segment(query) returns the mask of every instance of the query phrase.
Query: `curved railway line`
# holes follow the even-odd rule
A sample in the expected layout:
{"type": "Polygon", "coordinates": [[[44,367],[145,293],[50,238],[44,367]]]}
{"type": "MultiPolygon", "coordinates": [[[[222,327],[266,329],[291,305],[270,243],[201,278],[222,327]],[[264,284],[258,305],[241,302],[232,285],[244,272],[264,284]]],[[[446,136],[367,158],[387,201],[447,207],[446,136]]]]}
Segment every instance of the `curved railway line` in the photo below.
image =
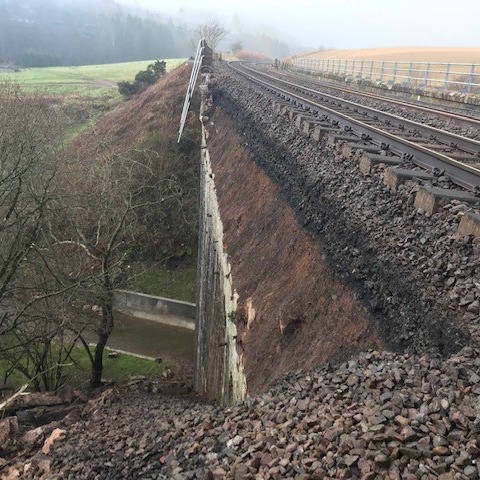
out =
{"type": "MultiPolygon", "coordinates": [[[[441,109],[440,105],[434,106],[418,101],[410,100],[406,98],[387,96],[364,91],[358,88],[349,87],[314,79],[305,74],[289,72],[278,71],[278,74],[291,81],[301,81],[303,85],[313,88],[320,88],[323,90],[336,92],[341,95],[352,95],[362,99],[374,101],[392,105],[433,116],[442,118],[448,121],[454,121],[458,126],[474,127],[480,129],[480,107],[476,106],[472,106],[469,108],[450,105],[441,109]]],[[[450,100],[445,103],[455,103],[450,100]]]]}
{"type": "MultiPolygon", "coordinates": [[[[344,99],[294,82],[281,79],[239,62],[231,62],[230,67],[254,83],[277,102],[287,105],[297,118],[307,124],[306,131],[313,128],[320,132],[327,133],[345,142],[350,150],[359,150],[388,159],[388,164],[397,165],[397,169],[408,167],[427,170],[432,175],[438,177],[447,177],[454,183],[472,192],[464,194],[462,200],[468,203],[475,203],[480,200],[480,141],[418,122],[387,112],[344,99]]],[[[480,121],[448,113],[448,117],[460,121],[475,129],[480,127],[480,121]]],[[[395,99],[395,103],[407,108],[413,107],[395,99]]],[[[421,108],[431,114],[438,114],[438,111],[421,108]]],[[[349,88],[348,93],[354,94],[349,88]]]]}

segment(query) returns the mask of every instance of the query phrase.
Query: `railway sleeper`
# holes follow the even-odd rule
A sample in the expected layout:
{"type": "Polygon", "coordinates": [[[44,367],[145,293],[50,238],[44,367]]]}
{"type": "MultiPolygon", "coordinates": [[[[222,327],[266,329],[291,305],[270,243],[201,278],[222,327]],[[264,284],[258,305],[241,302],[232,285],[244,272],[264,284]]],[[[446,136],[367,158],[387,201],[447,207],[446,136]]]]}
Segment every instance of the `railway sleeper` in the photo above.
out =
{"type": "Polygon", "coordinates": [[[423,210],[431,215],[437,211],[439,207],[447,203],[452,200],[458,200],[467,203],[472,204],[480,202],[480,198],[476,197],[469,193],[461,190],[449,189],[427,186],[422,186],[417,193],[415,199],[414,204],[415,208],[423,210]]]}
{"type": "MultiPolygon", "coordinates": [[[[326,132],[327,131],[334,131],[339,129],[331,126],[333,125],[326,122],[321,122],[317,119],[313,119],[308,119],[303,121],[302,125],[302,129],[304,134],[309,135],[317,128],[322,131],[326,132]]],[[[319,141],[321,138],[315,140],[319,141]]]]}
{"type": "Polygon", "coordinates": [[[343,145],[342,151],[342,155],[349,158],[353,154],[358,150],[362,150],[365,153],[370,153],[381,154],[384,150],[377,146],[369,144],[364,144],[353,142],[348,142],[343,145]]]}
{"type": "MultiPolygon", "coordinates": [[[[315,125],[313,131],[312,136],[313,140],[319,142],[327,135],[327,136],[335,132],[339,133],[339,127],[331,126],[330,124],[326,124],[330,126],[325,126],[325,124],[318,124],[319,125],[315,125]]],[[[305,130],[305,125],[304,127],[304,132],[305,130]]]]}
{"type": "Polygon", "coordinates": [[[302,110],[298,108],[294,108],[290,107],[289,109],[288,107],[286,112],[291,123],[292,123],[297,115],[305,114],[304,110],[302,110]]]}
{"type": "Polygon", "coordinates": [[[333,132],[328,134],[327,141],[330,146],[335,146],[337,142],[362,142],[362,139],[353,135],[347,135],[344,133],[337,133],[333,132]]]}
{"type": "Polygon", "coordinates": [[[295,126],[300,129],[302,129],[303,122],[306,121],[311,122],[315,122],[316,117],[312,116],[313,115],[307,112],[301,112],[300,114],[299,112],[295,118],[295,126]]]}
{"type": "Polygon", "coordinates": [[[476,213],[472,212],[465,212],[461,220],[457,230],[457,235],[462,236],[471,235],[475,237],[480,237],[480,215],[476,213]]]}
{"type": "Polygon", "coordinates": [[[272,105],[274,112],[280,114],[283,107],[287,107],[289,104],[289,102],[285,101],[280,101],[282,100],[274,99],[276,100],[272,100],[272,105]]]}
{"type": "Polygon", "coordinates": [[[403,169],[399,168],[389,167],[385,172],[383,182],[394,191],[397,191],[398,187],[404,183],[408,180],[416,179],[420,180],[433,181],[438,177],[430,173],[417,170],[403,169]]]}
{"type": "Polygon", "coordinates": [[[360,171],[365,174],[370,174],[372,167],[377,165],[382,164],[389,166],[402,165],[404,162],[400,157],[394,156],[389,157],[384,155],[374,154],[368,153],[364,153],[360,159],[359,166],[360,171]]]}

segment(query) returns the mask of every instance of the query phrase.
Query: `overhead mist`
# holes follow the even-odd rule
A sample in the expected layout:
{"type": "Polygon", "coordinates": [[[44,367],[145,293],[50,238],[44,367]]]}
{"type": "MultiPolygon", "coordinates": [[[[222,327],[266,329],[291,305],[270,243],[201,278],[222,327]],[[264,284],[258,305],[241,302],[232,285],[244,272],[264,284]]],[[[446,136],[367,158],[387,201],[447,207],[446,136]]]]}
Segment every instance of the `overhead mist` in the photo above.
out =
{"type": "MultiPolygon", "coordinates": [[[[110,0],[77,0],[73,1],[57,0],[0,0],[0,65],[16,65],[24,67],[38,67],[64,65],[80,65],[154,59],[187,57],[195,53],[191,40],[191,32],[198,23],[212,18],[210,12],[200,12],[196,9],[166,8],[162,11],[148,9],[149,5],[136,2],[132,3],[110,0]]],[[[282,57],[302,48],[294,40],[270,27],[260,27],[244,21],[237,14],[221,20],[229,34],[219,48],[225,51],[230,51],[233,44],[243,49],[260,52],[270,57],[282,57]]]]}

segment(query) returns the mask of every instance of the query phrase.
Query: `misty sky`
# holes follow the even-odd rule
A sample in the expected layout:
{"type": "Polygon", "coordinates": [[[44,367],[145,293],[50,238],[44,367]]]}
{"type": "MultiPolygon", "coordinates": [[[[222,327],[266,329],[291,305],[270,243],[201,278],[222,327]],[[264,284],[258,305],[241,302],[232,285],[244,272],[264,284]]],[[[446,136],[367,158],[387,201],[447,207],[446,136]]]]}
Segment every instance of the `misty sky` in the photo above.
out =
{"type": "Polygon", "coordinates": [[[178,13],[182,7],[191,11],[210,10],[213,17],[220,19],[232,19],[234,14],[238,14],[241,20],[268,25],[289,33],[307,47],[358,48],[400,46],[427,46],[480,47],[480,0],[278,0],[176,0],[169,2],[162,0],[119,0],[125,3],[135,3],[156,10],[178,13]]]}

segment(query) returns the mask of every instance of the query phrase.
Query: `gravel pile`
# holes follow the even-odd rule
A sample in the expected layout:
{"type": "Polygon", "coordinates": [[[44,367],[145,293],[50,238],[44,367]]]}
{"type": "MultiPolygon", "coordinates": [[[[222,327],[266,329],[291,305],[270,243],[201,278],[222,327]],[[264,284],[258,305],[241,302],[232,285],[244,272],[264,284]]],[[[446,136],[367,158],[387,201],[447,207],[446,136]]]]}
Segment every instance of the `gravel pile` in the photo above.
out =
{"type": "MultiPolygon", "coordinates": [[[[288,118],[278,116],[271,107],[269,98],[229,70],[222,70],[215,96],[217,104],[234,118],[254,158],[277,184],[304,227],[321,241],[331,266],[354,290],[376,320],[389,348],[398,351],[451,353],[466,343],[470,334],[477,342],[479,333],[480,269],[480,240],[455,235],[461,217],[469,207],[456,201],[448,202],[433,216],[414,208],[413,203],[419,184],[413,181],[405,183],[395,194],[382,184],[384,167],[376,167],[370,175],[365,176],[359,170],[357,161],[343,157],[340,147],[331,147],[324,142],[318,143],[299,134],[288,118]]],[[[439,177],[434,184],[444,187],[451,185],[446,177],[439,177]]]]}
{"type": "Polygon", "coordinates": [[[97,400],[88,402],[82,420],[65,425],[66,433],[54,442],[48,455],[39,454],[25,463],[29,469],[20,478],[41,478],[42,471],[50,472],[43,478],[58,479],[225,479],[322,479],[326,478],[375,479],[479,479],[480,387],[480,351],[465,347],[461,352],[445,361],[434,357],[422,357],[370,351],[337,367],[327,366],[308,372],[300,372],[283,377],[265,394],[228,408],[203,405],[186,398],[161,396],[145,392],[140,388],[120,393],[107,391],[97,400]]]}

